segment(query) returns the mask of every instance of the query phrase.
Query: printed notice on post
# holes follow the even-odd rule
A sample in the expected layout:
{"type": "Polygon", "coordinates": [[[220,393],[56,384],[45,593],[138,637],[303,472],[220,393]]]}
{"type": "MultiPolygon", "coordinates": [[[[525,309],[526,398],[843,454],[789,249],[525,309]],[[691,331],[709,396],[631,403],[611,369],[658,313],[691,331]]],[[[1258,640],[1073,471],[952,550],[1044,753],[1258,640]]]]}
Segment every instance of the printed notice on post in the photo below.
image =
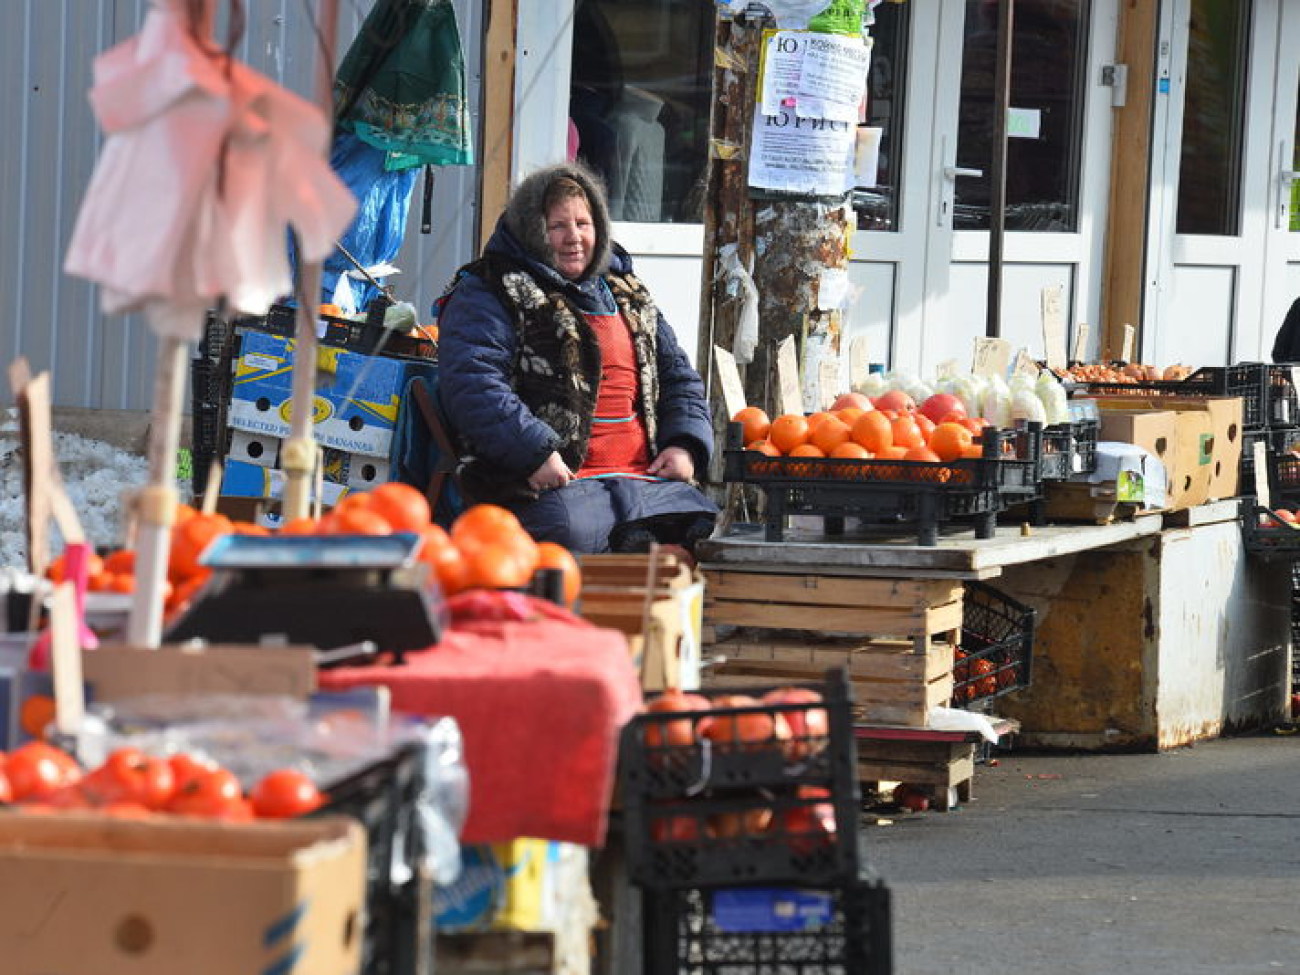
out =
{"type": "Polygon", "coordinates": [[[791,109],[796,117],[824,119],[854,124],[858,121],[870,62],[871,40],[860,37],[801,31],[777,31],[768,34],[764,51],[760,100],[764,115],[773,115],[783,108],[791,109]]]}
{"type": "Polygon", "coordinates": [[[817,196],[838,195],[847,192],[853,185],[856,138],[856,127],[848,123],[798,117],[787,109],[781,109],[776,115],[768,115],[756,110],[748,178],[749,186],[817,196]]]}

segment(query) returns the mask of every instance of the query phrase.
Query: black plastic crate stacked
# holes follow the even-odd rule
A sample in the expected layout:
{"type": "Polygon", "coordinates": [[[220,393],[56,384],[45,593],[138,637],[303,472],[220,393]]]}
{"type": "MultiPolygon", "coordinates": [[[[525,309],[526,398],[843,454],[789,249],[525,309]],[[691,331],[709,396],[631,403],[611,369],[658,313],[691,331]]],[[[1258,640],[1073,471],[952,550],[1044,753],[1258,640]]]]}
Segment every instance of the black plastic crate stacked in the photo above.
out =
{"type": "MultiPolygon", "coordinates": [[[[358,354],[387,356],[401,358],[430,359],[436,357],[436,343],[428,338],[403,334],[385,328],[385,314],[391,303],[381,297],[371,301],[367,308],[365,320],[357,320],[319,313],[316,320],[324,326],[324,331],[319,340],[321,344],[347,349],[358,354]]],[[[293,338],[296,333],[297,307],[277,304],[271,306],[265,318],[247,319],[242,324],[286,338],[293,338]]]]}
{"type": "Polygon", "coordinates": [[[214,311],[209,311],[196,355],[191,361],[191,433],[192,487],[195,497],[201,496],[206,488],[211,464],[225,456],[228,448],[229,431],[226,424],[228,406],[233,378],[233,363],[238,354],[238,337],[233,323],[214,311]]]}
{"type": "Polygon", "coordinates": [[[1041,480],[1065,480],[1074,475],[1095,472],[1099,422],[1094,419],[1080,419],[1043,427],[1042,439],[1041,480]]]}
{"type": "Polygon", "coordinates": [[[620,778],[629,876],[644,892],[645,975],[745,975],[779,971],[788,975],[885,975],[893,971],[888,888],[867,874],[858,825],[860,800],[849,682],[843,670],[827,672],[825,683],[792,685],[821,695],[811,701],[761,701],[771,687],[699,693],[698,710],[647,712],[634,718],[622,732],[620,778]],[[736,695],[746,696],[742,706],[732,706],[736,695]]]}
{"type": "Polygon", "coordinates": [[[364,826],[368,842],[366,908],[360,975],[428,975],[433,969],[432,880],[422,863],[425,852],[419,804],[427,792],[426,777],[428,746],[419,740],[399,747],[392,754],[327,787],[327,802],[311,816],[338,814],[351,816],[364,826]]]}
{"type": "Polygon", "coordinates": [[[955,653],[952,707],[980,710],[993,700],[1009,692],[1029,686],[1031,681],[1033,643],[1036,623],[1036,611],[984,583],[967,581],[964,588],[961,640],[955,653]]]}
{"type": "Polygon", "coordinates": [[[764,526],[767,541],[782,541],[787,515],[821,515],[827,534],[842,534],[847,516],[857,518],[867,530],[915,530],[918,545],[937,545],[939,529],[957,523],[973,525],[976,538],[991,538],[995,533],[997,515],[1015,503],[1039,499],[1042,488],[1042,424],[1031,424],[1021,429],[986,431],[982,437],[984,456],[944,462],[775,456],[743,449],[741,425],[732,423],[724,456],[724,480],[757,486],[765,495],[764,526]]]}

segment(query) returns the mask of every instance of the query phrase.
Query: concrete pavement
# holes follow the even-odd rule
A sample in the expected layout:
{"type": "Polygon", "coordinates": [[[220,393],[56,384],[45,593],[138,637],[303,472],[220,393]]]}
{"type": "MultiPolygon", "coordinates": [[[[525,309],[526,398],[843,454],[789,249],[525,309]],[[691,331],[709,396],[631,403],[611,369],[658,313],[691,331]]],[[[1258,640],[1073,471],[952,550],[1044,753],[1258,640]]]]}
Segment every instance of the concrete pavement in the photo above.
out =
{"type": "Polygon", "coordinates": [[[1254,736],[1217,739],[1160,754],[1123,755],[996,752],[996,764],[977,766],[972,800],[952,812],[898,813],[883,819],[868,814],[865,827],[871,861],[893,891],[895,975],[994,973],[1070,975],[1263,975],[1268,972],[1300,975],[1300,734],[1285,736],[1268,731],[1254,736]]]}

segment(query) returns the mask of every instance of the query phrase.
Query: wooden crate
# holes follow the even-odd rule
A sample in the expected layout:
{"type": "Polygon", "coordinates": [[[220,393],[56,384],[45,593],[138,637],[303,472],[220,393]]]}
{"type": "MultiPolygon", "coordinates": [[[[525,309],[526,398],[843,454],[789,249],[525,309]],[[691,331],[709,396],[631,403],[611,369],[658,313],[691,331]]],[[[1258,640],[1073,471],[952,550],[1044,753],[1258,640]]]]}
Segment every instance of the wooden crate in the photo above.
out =
{"type": "Polygon", "coordinates": [[[599,626],[617,629],[628,637],[629,649],[641,675],[642,688],[651,692],[670,686],[692,688],[698,686],[701,599],[698,573],[672,553],[646,554],[590,554],[578,556],[584,579],[579,609],[580,616],[599,626]]]}
{"type": "Polygon", "coordinates": [[[965,741],[876,739],[859,737],[857,741],[859,780],[865,783],[900,782],[931,787],[936,808],[948,810],[960,801],[970,801],[975,765],[974,744],[965,741]]]}
{"type": "Polygon", "coordinates": [[[782,640],[751,636],[741,633],[713,643],[709,655],[724,658],[724,662],[708,670],[703,682],[706,687],[715,688],[820,680],[828,668],[844,667],[852,682],[857,719],[879,724],[924,725],[930,707],[948,704],[953,692],[953,645],[946,640],[928,643],[923,652],[916,651],[913,641],[905,639],[868,640],[847,638],[816,640],[782,640]]]}
{"type": "Polygon", "coordinates": [[[723,636],[729,626],[909,639],[917,652],[923,652],[933,637],[961,629],[963,587],[959,580],[887,579],[847,576],[739,571],[728,569],[711,569],[705,572],[704,642],[707,647],[723,636]]]}

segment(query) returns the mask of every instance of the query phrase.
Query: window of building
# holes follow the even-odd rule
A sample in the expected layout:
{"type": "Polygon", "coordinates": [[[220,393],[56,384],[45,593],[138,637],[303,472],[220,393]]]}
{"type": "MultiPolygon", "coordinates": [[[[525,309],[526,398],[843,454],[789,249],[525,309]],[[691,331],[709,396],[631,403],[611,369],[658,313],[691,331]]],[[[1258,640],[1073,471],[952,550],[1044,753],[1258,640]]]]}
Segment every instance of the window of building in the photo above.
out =
{"type": "Polygon", "coordinates": [[[910,4],[886,3],[875,7],[875,21],[869,32],[873,42],[871,62],[867,83],[867,125],[882,128],[879,165],[876,186],[858,188],[852,196],[860,230],[900,230],[898,203],[901,189],[904,100],[907,84],[907,56],[910,32],[910,4]]]}
{"type": "MultiPolygon", "coordinates": [[[[1089,0],[1017,0],[1014,9],[1010,101],[1005,178],[1006,182],[1004,228],[1013,231],[1073,232],[1078,226],[1082,123],[1086,82],[1089,0]]],[[[991,227],[990,212],[999,4],[994,0],[967,0],[959,120],[957,166],[984,171],[982,177],[962,177],[957,183],[953,226],[960,230],[987,230],[991,227]]]]}
{"type": "Polygon", "coordinates": [[[1230,0],[1192,0],[1191,7],[1178,196],[1177,233],[1225,236],[1239,234],[1242,155],[1245,122],[1247,53],[1251,4],[1230,0]]]}
{"type": "Polygon", "coordinates": [[[570,109],[578,156],[606,178],[613,220],[641,222],[700,222],[706,176],[712,77],[712,54],[715,6],[700,0],[575,0],[570,109]]]}

